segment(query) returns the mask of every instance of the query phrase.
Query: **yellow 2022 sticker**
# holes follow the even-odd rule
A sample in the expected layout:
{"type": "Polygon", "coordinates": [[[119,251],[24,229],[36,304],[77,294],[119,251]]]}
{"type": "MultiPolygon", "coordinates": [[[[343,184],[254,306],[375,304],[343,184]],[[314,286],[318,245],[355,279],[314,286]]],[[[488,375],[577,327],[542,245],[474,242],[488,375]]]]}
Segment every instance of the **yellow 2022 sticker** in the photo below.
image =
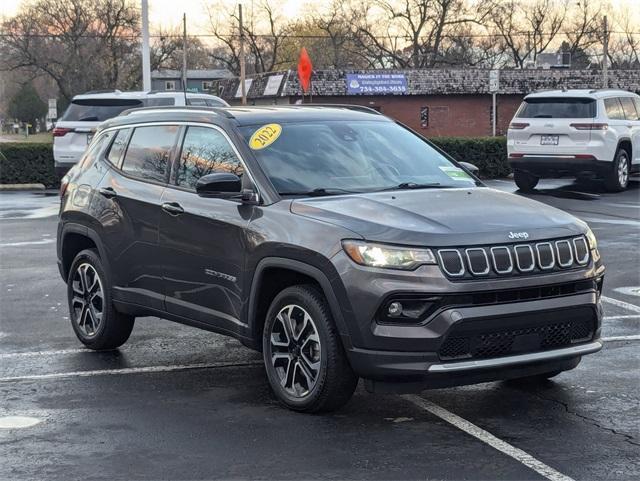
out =
{"type": "Polygon", "coordinates": [[[282,131],[281,125],[275,123],[271,123],[263,126],[254,132],[249,141],[250,148],[254,150],[258,150],[266,148],[278,139],[282,131]]]}

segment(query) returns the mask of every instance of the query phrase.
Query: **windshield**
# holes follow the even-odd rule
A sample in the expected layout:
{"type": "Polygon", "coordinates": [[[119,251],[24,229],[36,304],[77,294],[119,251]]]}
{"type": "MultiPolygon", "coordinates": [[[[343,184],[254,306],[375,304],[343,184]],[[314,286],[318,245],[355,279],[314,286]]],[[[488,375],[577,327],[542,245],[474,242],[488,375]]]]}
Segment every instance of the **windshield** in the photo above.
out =
{"type": "Polygon", "coordinates": [[[573,119],[582,118],[593,118],[596,114],[596,100],[588,98],[534,98],[526,99],[522,104],[516,116],[519,118],[569,118],[573,119]]]}
{"type": "Polygon", "coordinates": [[[305,122],[247,126],[241,128],[241,132],[276,189],[281,194],[309,193],[315,191],[324,195],[332,193],[367,192],[396,188],[463,187],[473,187],[476,183],[466,172],[457,167],[418,136],[393,122],[377,121],[323,121],[319,122],[305,122]],[[265,145],[255,144],[255,134],[273,127],[279,132],[277,136],[268,140],[265,145]]]}
{"type": "Polygon", "coordinates": [[[60,120],[65,121],[103,121],[117,116],[125,110],[143,106],[143,101],[135,99],[99,98],[94,99],[79,99],[73,100],[60,120]]]}

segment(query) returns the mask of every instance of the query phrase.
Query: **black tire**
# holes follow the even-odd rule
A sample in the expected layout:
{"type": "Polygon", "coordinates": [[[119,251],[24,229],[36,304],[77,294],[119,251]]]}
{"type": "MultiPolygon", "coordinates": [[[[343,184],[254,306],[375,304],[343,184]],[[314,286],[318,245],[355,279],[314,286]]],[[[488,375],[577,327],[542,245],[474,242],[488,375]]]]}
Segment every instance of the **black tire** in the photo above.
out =
{"type": "Polygon", "coordinates": [[[112,303],[111,291],[107,276],[98,253],[95,249],[88,249],[80,252],[75,258],[71,265],[67,282],[67,290],[71,324],[77,337],[86,347],[96,350],[116,349],[127,341],[133,328],[135,318],[116,311],[112,303]],[[91,292],[100,288],[100,297],[91,292]]]}
{"type": "Polygon", "coordinates": [[[630,169],[630,157],[628,152],[623,148],[619,148],[615,156],[610,170],[604,180],[604,184],[607,191],[612,192],[620,192],[626,189],[628,185],[630,169]]]}
{"type": "MultiPolygon", "coordinates": [[[[292,410],[309,413],[324,412],[336,410],[348,402],[357,386],[358,378],[351,368],[333,320],[330,309],[323,294],[314,285],[300,285],[286,288],[275,297],[268,311],[263,332],[263,354],[268,380],[275,395],[280,402],[292,410]],[[303,347],[298,348],[297,353],[285,331],[283,313],[292,306],[296,306],[286,316],[299,317],[294,322],[293,331],[301,324],[305,325],[297,332],[301,339],[305,333],[316,333],[319,340],[319,347],[315,344],[314,359],[319,366],[318,371],[308,370],[311,364],[303,362],[303,347]],[[302,363],[306,368],[308,373],[316,373],[315,384],[309,389],[308,377],[301,379],[308,385],[304,393],[291,393],[281,383],[283,376],[289,380],[289,369],[293,369],[293,377],[303,372],[302,363]],[[290,347],[272,346],[272,337],[279,340],[290,347]],[[271,361],[274,353],[279,355],[282,366],[277,366],[271,361]],[[310,324],[305,316],[301,323],[299,316],[306,312],[311,320],[310,324]]],[[[296,390],[292,382],[291,389],[296,390]]],[[[298,387],[303,387],[301,382],[298,387]]]]}
{"type": "Polygon", "coordinates": [[[538,183],[539,178],[533,175],[523,171],[517,171],[517,169],[514,173],[514,180],[516,184],[519,189],[524,192],[532,192],[538,183]]]}

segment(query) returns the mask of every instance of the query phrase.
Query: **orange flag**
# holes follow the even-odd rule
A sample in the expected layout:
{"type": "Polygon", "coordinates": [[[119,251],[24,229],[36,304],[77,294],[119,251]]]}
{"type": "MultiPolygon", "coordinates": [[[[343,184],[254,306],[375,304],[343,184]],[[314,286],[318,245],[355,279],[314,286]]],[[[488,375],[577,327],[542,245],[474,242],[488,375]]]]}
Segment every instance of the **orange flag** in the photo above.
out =
{"type": "Polygon", "coordinates": [[[301,50],[297,69],[298,71],[298,76],[304,93],[308,92],[310,88],[311,78],[313,68],[311,60],[304,46],[301,50]]]}

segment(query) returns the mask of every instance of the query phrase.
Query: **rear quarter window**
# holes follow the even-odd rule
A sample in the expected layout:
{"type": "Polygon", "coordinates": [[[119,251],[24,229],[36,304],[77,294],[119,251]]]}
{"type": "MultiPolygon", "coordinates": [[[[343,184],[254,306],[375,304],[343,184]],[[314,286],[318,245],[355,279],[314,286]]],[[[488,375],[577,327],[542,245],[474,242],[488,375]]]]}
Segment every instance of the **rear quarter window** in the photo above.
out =
{"type": "Polygon", "coordinates": [[[79,99],[73,100],[60,120],[65,121],[103,121],[117,116],[122,112],[129,109],[143,106],[143,102],[137,99],[101,98],[97,99],[79,99]]]}
{"type": "Polygon", "coordinates": [[[128,145],[121,170],[142,180],[165,183],[166,181],[171,153],[176,143],[179,127],[170,125],[135,128],[128,145]]]}
{"type": "Polygon", "coordinates": [[[608,118],[614,120],[625,120],[625,115],[622,106],[618,98],[608,98],[604,100],[605,111],[608,118]]]}
{"type": "Polygon", "coordinates": [[[585,98],[563,98],[546,97],[542,98],[532,98],[524,100],[515,116],[519,118],[594,118],[596,115],[596,103],[595,99],[585,98]]]}

